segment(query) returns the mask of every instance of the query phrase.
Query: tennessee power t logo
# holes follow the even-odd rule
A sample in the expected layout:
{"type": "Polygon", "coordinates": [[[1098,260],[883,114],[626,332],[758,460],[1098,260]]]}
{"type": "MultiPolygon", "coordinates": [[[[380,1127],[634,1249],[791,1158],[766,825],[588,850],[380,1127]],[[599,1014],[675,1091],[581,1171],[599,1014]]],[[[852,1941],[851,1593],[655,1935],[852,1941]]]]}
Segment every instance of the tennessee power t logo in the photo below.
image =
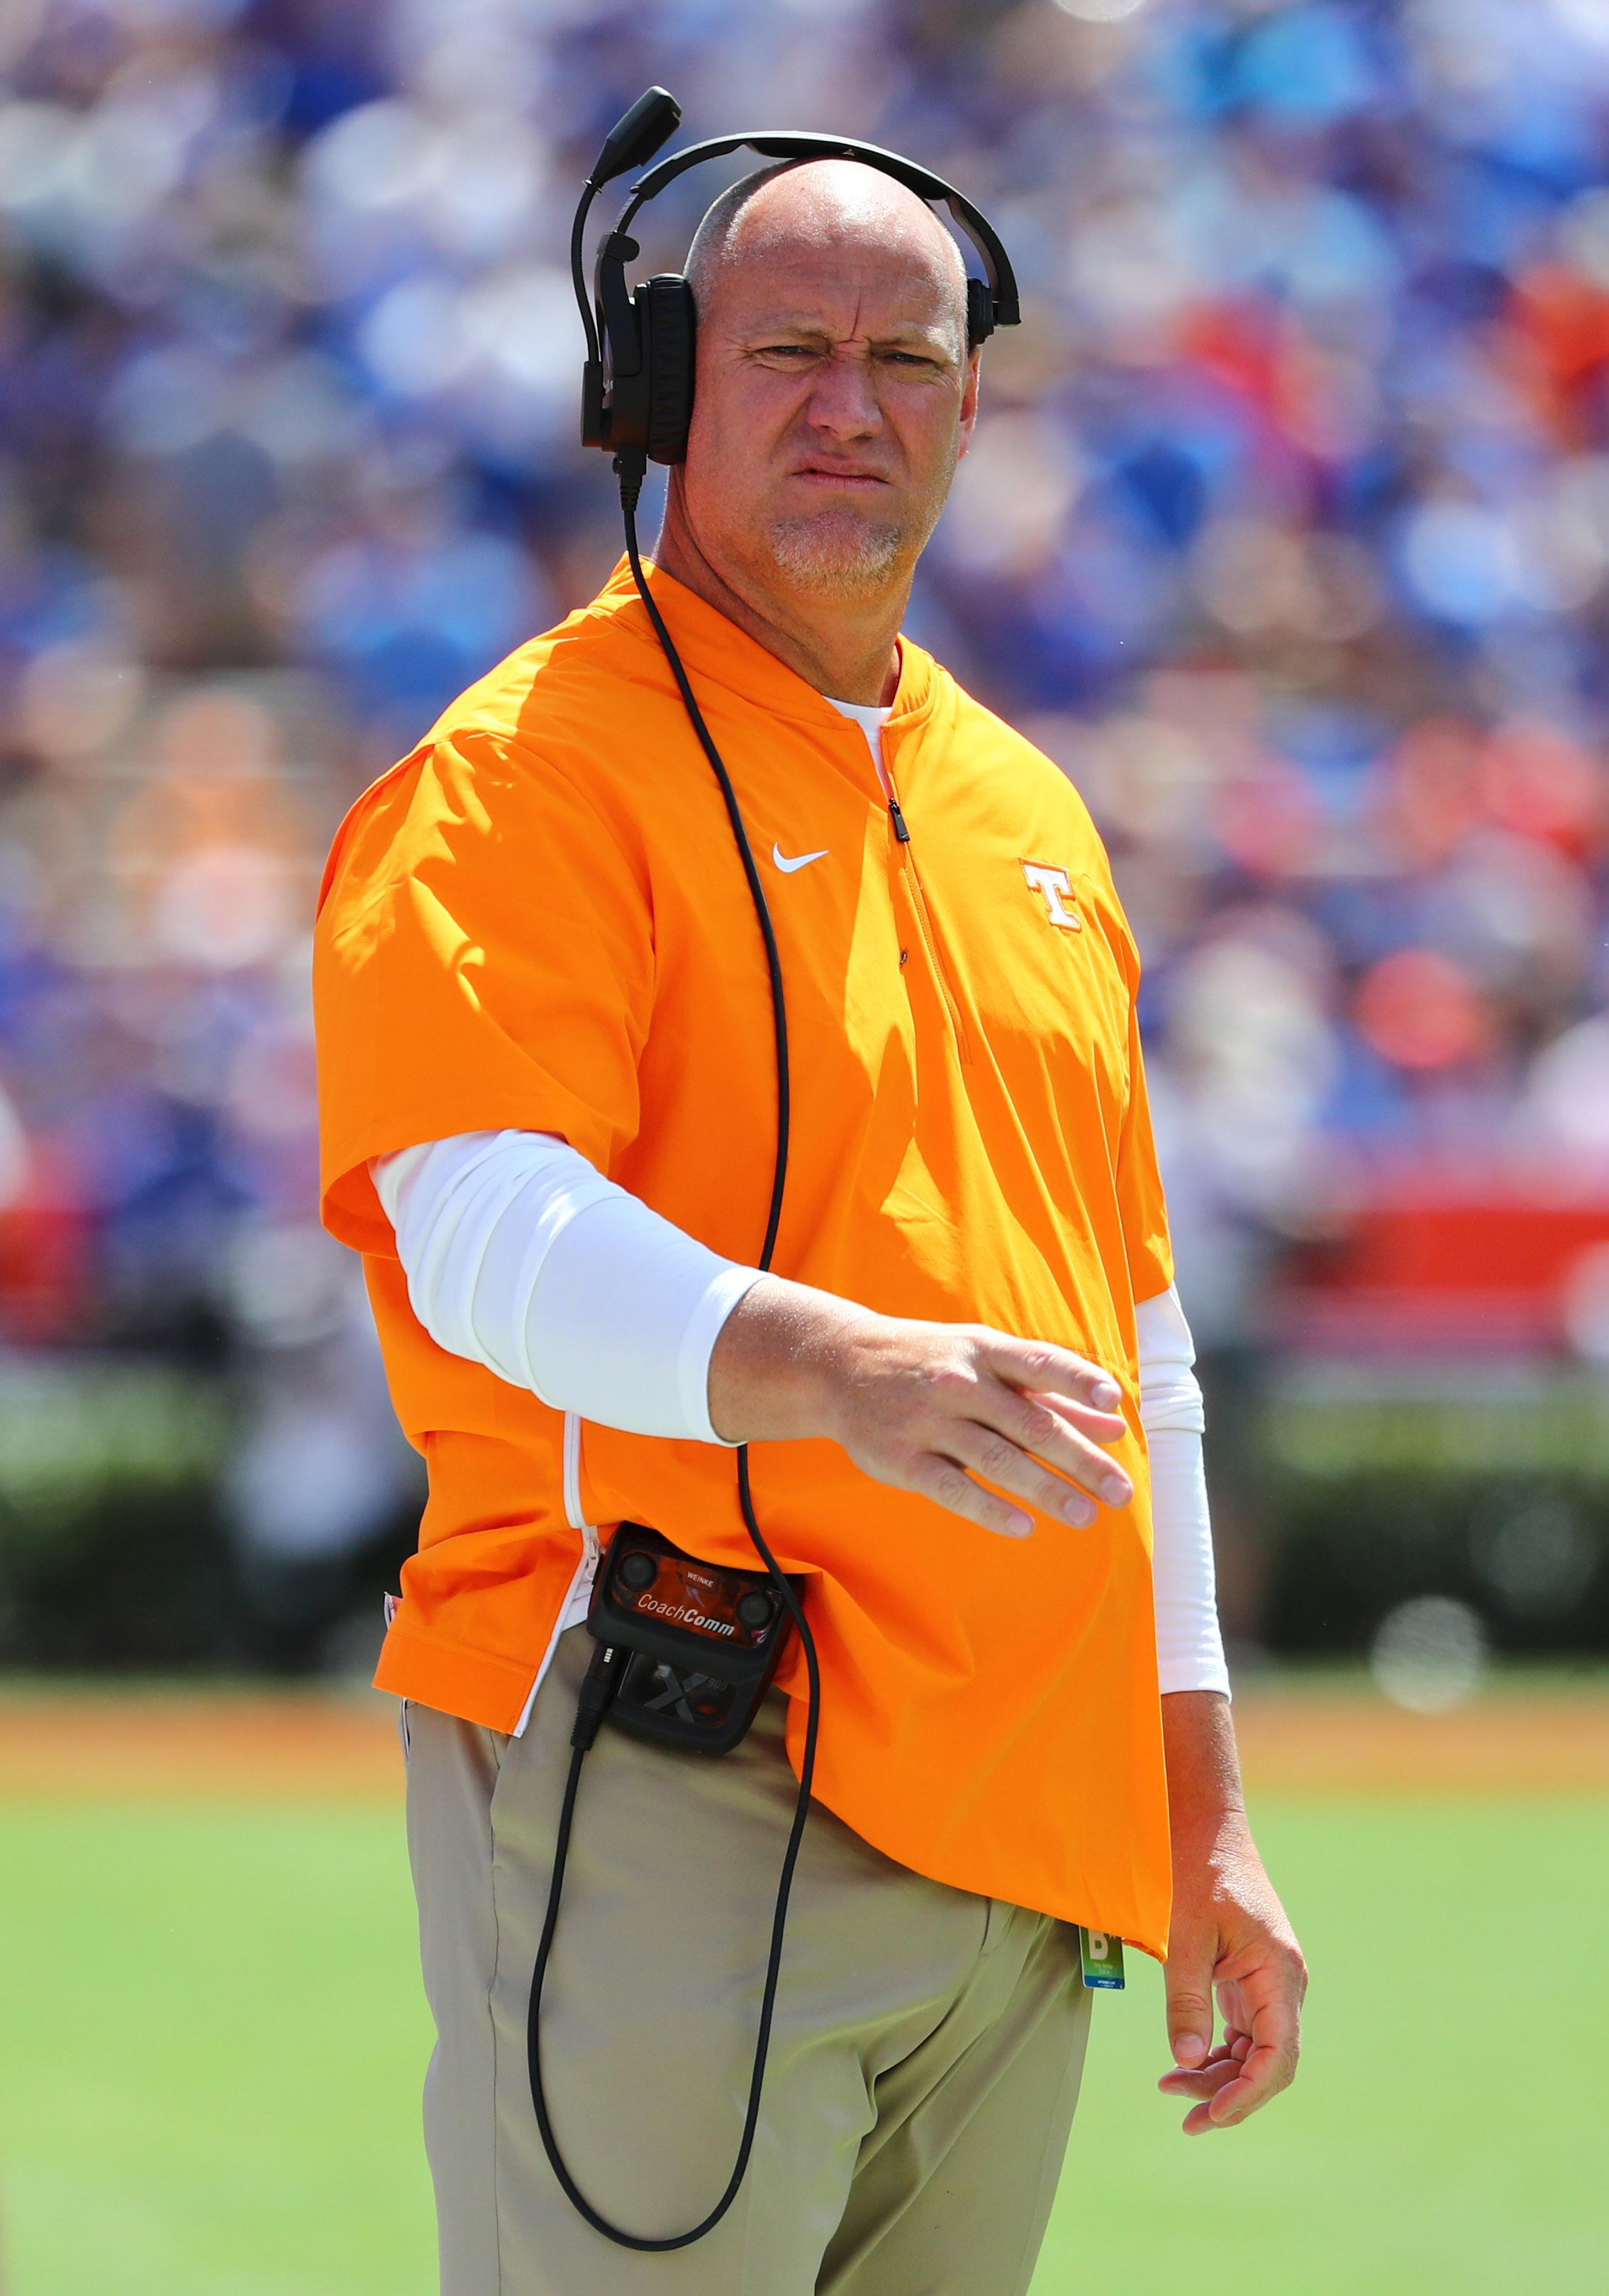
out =
{"type": "Polygon", "coordinates": [[[1066,902],[1071,892],[1071,881],[1063,868],[1024,860],[1021,865],[1029,886],[1044,897],[1050,923],[1063,930],[1081,931],[1081,918],[1066,902]]]}

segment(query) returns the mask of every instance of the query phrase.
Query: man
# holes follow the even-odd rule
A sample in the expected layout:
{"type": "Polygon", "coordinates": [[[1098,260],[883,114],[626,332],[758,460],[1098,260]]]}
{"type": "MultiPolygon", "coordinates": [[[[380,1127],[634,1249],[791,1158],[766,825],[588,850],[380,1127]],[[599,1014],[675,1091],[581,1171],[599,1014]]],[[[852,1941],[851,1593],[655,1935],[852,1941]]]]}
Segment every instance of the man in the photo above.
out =
{"type": "MultiPolygon", "coordinates": [[[[1303,1969],[1245,1826],[1214,1620],[1191,1351],[1175,1298],[1133,1014],[1137,964],[1089,817],[1063,776],[898,634],[913,574],[973,423],[978,386],[957,250],[924,203],[864,165],[834,160],[769,169],[715,203],[689,258],[700,321],[695,413],[651,578],[761,856],[790,1002],[794,1134],[775,1275],[757,1275],[776,1117],[767,972],[718,793],[628,579],[490,673],[353,812],[327,876],[317,955],[328,1221],[364,1253],[400,1417],[431,1463],[431,1498],[378,1676],[406,1700],[410,1836],[437,2043],[425,2095],[447,2296],[1023,2296],[1074,2107],[1088,2015],[1072,1923],[1169,1951],[1170,2072],[1192,2132],[1242,2121],[1292,2077],[1303,1969]],[[526,2084],[524,2016],[587,1637],[580,1620],[603,1526],[640,1520],[710,1562],[753,1566],[725,1445],[748,1441],[759,1515],[784,1569],[803,1574],[824,1675],[821,1740],[756,2151],[735,2207],[692,2249],[645,2256],[611,2246],[562,2198],[539,2147],[526,2084]]],[[[718,1762],[603,1734],[587,1763],[542,2037],[556,2133],[581,2189],[617,2223],[656,2237],[694,2223],[721,2190],[736,2149],[773,1891],[791,1810],[804,1685],[789,1671],[746,1742],[718,1762]]]]}

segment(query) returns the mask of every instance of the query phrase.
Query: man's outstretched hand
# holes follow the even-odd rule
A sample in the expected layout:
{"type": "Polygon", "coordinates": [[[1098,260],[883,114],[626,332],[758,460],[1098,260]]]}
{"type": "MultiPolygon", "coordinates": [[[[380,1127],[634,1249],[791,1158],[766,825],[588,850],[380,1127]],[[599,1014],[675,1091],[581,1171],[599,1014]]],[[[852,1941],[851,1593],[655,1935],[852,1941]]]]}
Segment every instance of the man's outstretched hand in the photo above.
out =
{"type": "Polygon", "coordinates": [[[767,1275],[740,1300],[723,1325],[709,1365],[709,1406],[713,1427],[728,1441],[825,1437],[836,1440],[865,1473],[893,1488],[915,1491],[996,1535],[1024,1538],[1034,1529],[1032,1509],[1082,1529],[1095,1523],[1099,1504],[1126,1507],[1135,1496],[1129,1474],[1107,1454],[1128,1432],[1119,1385],[1107,1371],[1057,1345],[1020,1339],[988,1327],[885,1316],[807,1286],[767,1275]]]}
{"type": "Polygon", "coordinates": [[[1212,1692],[1180,1692],[1162,1699],[1173,1838],[1174,1901],[1166,1980],[1169,2036],[1176,2065],[1158,2083],[1164,2095],[1194,2100],[1182,2125],[1188,2136],[1237,2125],[1289,2085],[1295,2075],[1307,1969],[1293,1931],[1262,1865],[1245,1821],[1228,1702],[1212,1692]],[[1213,2042],[1214,1996],[1222,2021],[1221,2039],[1213,2042]]]}

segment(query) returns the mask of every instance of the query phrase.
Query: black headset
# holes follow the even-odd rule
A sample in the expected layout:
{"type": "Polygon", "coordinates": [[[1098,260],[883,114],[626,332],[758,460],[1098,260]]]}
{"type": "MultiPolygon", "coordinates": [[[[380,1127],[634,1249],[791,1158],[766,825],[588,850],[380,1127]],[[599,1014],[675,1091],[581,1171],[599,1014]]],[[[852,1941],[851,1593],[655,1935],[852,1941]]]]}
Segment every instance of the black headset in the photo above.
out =
{"type": "Polygon", "coordinates": [[[998,236],[975,205],[945,180],[896,153],[857,140],[809,132],[761,131],[713,137],[670,156],[637,180],[616,224],[599,247],[592,296],[585,282],[583,238],[591,202],[607,182],[650,160],[680,123],[681,107],[667,91],[655,86],[641,96],[612,131],[587,182],[574,220],[571,245],[572,279],[587,338],[587,357],[583,377],[582,442],[616,455],[639,454],[656,463],[673,465],[685,458],[694,400],[695,316],[693,291],[684,273],[661,273],[628,290],[625,269],[641,252],[628,232],[640,209],[687,169],[743,148],[771,160],[849,159],[886,174],[930,203],[944,205],[984,265],[986,278],[967,277],[968,348],[982,342],[996,328],[1020,323],[1020,304],[1013,267],[998,236]]]}
{"type": "MultiPolygon", "coordinates": [[[[794,132],[732,135],[690,146],[641,177],[597,256],[595,304],[586,290],[583,239],[589,207],[603,184],[653,157],[680,122],[680,105],[657,86],[637,100],[612,131],[587,182],[572,223],[571,270],[588,348],[583,384],[582,443],[611,452],[620,487],[628,560],[637,592],[670,669],[690,724],[718,784],[763,943],[770,990],[776,1086],[776,1144],[767,1224],[758,1267],[769,1269],[776,1244],[785,1188],[792,1102],[785,999],[780,955],[761,878],[729,773],[713,740],[642,563],[636,515],[648,459],[672,464],[685,458],[694,398],[695,315],[692,290],[684,274],[659,274],[628,291],[625,268],[640,252],[627,230],[643,204],[694,164],[745,147],[771,159],[851,158],[889,175],[927,201],[944,203],[980,255],[988,277],[967,279],[969,343],[1021,320],[1015,278],[1002,243],[977,209],[945,181],[898,155],[850,139],[794,132]]],[[[548,2110],[542,2069],[540,2013],[557,1925],[584,1756],[595,1737],[601,1708],[588,1701],[604,1650],[601,1642],[577,1712],[544,1920],[528,2003],[527,2045],[530,2094],[545,2153],[563,2192],[587,2224],[612,2243],[635,2251],[672,2252],[702,2240],[727,2213],[744,2179],[757,2131],[791,1889],[810,1803],[820,1723],[820,1667],[805,1606],[769,1546],[755,1510],[746,1443],[735,1454],[738,1500],[746,1530],[800,1638],[808,1681],[807,1717],[794,1814],[779,1876],[744,2120],[735,2161],[724,2189],[701,2219],[678,2234],[643,2234],[616,2225],[591,2202],[566,2164],[548,2110]]],[[[909,841],[903,818],[891,803],[896,835],[909,841]]]]}

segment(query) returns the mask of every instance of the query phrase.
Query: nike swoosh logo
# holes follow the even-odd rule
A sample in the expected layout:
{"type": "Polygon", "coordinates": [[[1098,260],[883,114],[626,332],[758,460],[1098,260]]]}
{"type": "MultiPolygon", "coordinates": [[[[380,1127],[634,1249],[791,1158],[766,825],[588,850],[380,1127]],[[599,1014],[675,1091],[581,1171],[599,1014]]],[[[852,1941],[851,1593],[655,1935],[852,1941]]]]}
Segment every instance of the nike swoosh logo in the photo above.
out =
{"type": "Polygon", "coordinates": [[[831,849],[825,849],[792,857],[784,857],[778,844],[774,842],[772,858],[778,870],[785,873],[792,873],[824,857],[827,857],[831,849]]]}

